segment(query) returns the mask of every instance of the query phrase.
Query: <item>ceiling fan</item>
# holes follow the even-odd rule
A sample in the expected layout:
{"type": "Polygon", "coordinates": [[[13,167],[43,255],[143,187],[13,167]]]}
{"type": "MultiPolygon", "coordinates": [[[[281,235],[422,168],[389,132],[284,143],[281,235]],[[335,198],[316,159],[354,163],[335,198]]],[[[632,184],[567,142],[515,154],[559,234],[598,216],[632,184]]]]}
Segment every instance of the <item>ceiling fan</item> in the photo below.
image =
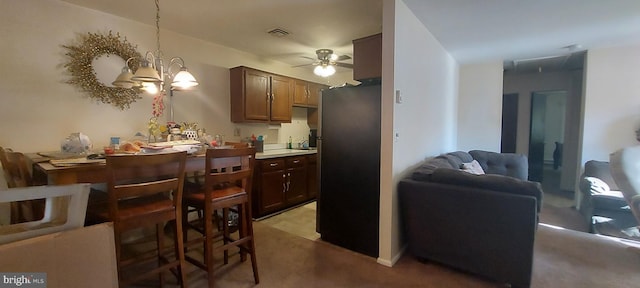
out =
{"type": "Polygon", "coordinates": [[[302,56],[305,58],[311,59],[316,61],[312,63],[294,66],[295,67],[309,66],[310,65],[316,66],[313,73],[319,76],[326,77],[333,75],[336,72],[335,67],[336,66],[348,68],[353,68],[353,64],[337,62],[337,61],[341,61],[351,59],[351,57],[347,55],[343,55],[339,56],[333,53],[333,50],[329,49],[318,49],[316,51],[317,59],[302,56]]]}

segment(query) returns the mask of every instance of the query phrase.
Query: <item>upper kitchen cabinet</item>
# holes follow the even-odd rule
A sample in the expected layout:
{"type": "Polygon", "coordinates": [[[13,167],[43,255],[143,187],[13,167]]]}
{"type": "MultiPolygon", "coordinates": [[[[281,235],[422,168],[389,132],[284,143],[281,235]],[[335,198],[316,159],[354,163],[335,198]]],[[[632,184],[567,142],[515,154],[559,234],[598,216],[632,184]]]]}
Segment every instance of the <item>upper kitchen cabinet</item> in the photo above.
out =
{"type": "Polygon", "coordinates": [[[231,118],[232,122],[263,122],[267,123],[272,122],[278,123],[291,122],[293,85],[290,78],[242,66],[230,69],[231,118]]]}
{"type": "Polygon", "coordinates": [[[356,80],[361,81],[374,78],[381,78],[382,72],[382,35],[381,33],[362,38],[353,40],[353,78],[356,80]]]}
{"type": "Polygon", "coordinates": [[[320,84],[297,79],[294,79],[294,98],[293,104],[294,106],[309,107],[317,107],[319,102],[319,97],[322,90],[328,88],[328,86],[320,84]]]}

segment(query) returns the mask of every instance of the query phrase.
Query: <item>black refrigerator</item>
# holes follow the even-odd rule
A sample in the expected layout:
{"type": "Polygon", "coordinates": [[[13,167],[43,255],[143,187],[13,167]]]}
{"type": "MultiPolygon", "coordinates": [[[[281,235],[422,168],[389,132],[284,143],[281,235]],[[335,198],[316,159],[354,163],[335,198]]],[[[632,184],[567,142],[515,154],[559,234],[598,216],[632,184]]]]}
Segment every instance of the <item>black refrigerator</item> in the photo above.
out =
{"type": "Polygon", "coordinates": [[[377,83],[373,84],[327,89],[322,92],[320,110],[321,114],[318,139],[318,148],[320,160],[320,191],[317,203],[317,227],[322,240],[373,257],[378,257],[379,248],[380,158],[381,98],[381,85],[377,83]]]}

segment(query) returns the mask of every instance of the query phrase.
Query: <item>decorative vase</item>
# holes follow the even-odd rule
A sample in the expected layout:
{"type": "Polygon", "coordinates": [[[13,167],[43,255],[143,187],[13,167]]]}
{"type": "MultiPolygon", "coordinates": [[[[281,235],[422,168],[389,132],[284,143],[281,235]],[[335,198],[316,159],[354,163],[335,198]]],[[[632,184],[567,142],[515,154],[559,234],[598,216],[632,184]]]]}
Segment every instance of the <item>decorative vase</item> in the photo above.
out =
{"type": "Polygon", "coordinates": [[[184,136],[185,134],[186,139],[192,140],[196,140],[198,139],[198,135],[196,130],[184,130],[183,133],[184,136]]]}

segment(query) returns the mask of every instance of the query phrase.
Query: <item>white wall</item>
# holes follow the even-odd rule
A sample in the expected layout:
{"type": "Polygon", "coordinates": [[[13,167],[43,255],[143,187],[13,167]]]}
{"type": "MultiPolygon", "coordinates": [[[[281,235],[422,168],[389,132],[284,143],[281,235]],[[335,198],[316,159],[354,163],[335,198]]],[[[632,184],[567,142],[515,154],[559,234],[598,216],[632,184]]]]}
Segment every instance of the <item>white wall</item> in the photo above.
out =
{"type": "Polygon", "coordinates": [[[401,227],[397,197],[397,183],[416,165],[426,158],[454,149],[455,145],[457,105],[458,67],[453,59],[433,36],[406,6],[402,0],[383,0],[383,73],[381,178],[380,239],[379,263],[390,266],[401,256],[404,241],[401,237],[401,227]],[[394,95],[396,90],[400,91],[404,101],[400,104],[394,103],[394,95]],[[399,137],[394,140],[394,133],[399,137]]]}
{"type": "MultiPolygon", "coordinates": [[[[123,111],[110,105],[94,102],[73,86],[64,82],[70,78],[63,66],[67,62],[65,45],[79,44],[78,36],[93,33],[119,33],[136,47],[140,53],[155,49],[155,27],[55,0],[48,1],[32,0],[17,1],[0,0],[0,52],[0,75],[0,117],[4,135],[0,140],[0,146],[9,147],[22,152],[30,152],[58,150],[62,139],[72,132],[83,132],[91,138],[96,148],[107,144],[110,136],[132,137],[137,131],[146,132],[146,124],[151,116],[151,96],[146,96],[132,104],[131,108],[123,111]]],[[[350,74],[336,75],[327,79],[314,76],[311,69],[293,68],[283,63],[268,61],[251,54],[178,34],[164,29],[172,24],[161,22],[161,47],[166,57],[182,56],[187,66],[200,83],[196,90],[179,92],[174,97],[175,122],[196,122],[211,134],[225,134],[228,140],[240,140],[233,136],[233,127],[240,127],[243,138],[255,133],[272,135],[270,142],[285,142],[289,135],[301,137],[308,135],[308,131],[295,125],[283,124],[279,130],[271,131],[265,124],[234,124],[230,122],[229,77],[228,68],[243,65],[284,75],[330,85],[341,84],[351,80],[350,74]]],[[[304,110],[295,114],[306,127],[306,116],[300,115],[304,110]]],[[[118,75],[119,71],[114,71],[114,77],[118,75]]],[[[170,105],[165,98],[165,106],[170,105]]]]}
{"type": "Polygon", "coordinates": [[[488,63],[472,64],[462,65],[460,68],[460,82],[458,106],[457,150],[466,151],[477,149],[491,151],[500,152],[501,140],[503,64],[501,60],[488,63]]]}
{"type": "Polygon", "coordinates": [[[587,55],[587,63],[585,81],[584,126],[582,142],[583,147],[582,154],[582,163],[592,160],[608,161],[610,153],[627,146],[638,145],[634,131],[640,128],[640,74],[638,73],[640,65],[640,44],[629,46],[590,50],[587,55]]]}

